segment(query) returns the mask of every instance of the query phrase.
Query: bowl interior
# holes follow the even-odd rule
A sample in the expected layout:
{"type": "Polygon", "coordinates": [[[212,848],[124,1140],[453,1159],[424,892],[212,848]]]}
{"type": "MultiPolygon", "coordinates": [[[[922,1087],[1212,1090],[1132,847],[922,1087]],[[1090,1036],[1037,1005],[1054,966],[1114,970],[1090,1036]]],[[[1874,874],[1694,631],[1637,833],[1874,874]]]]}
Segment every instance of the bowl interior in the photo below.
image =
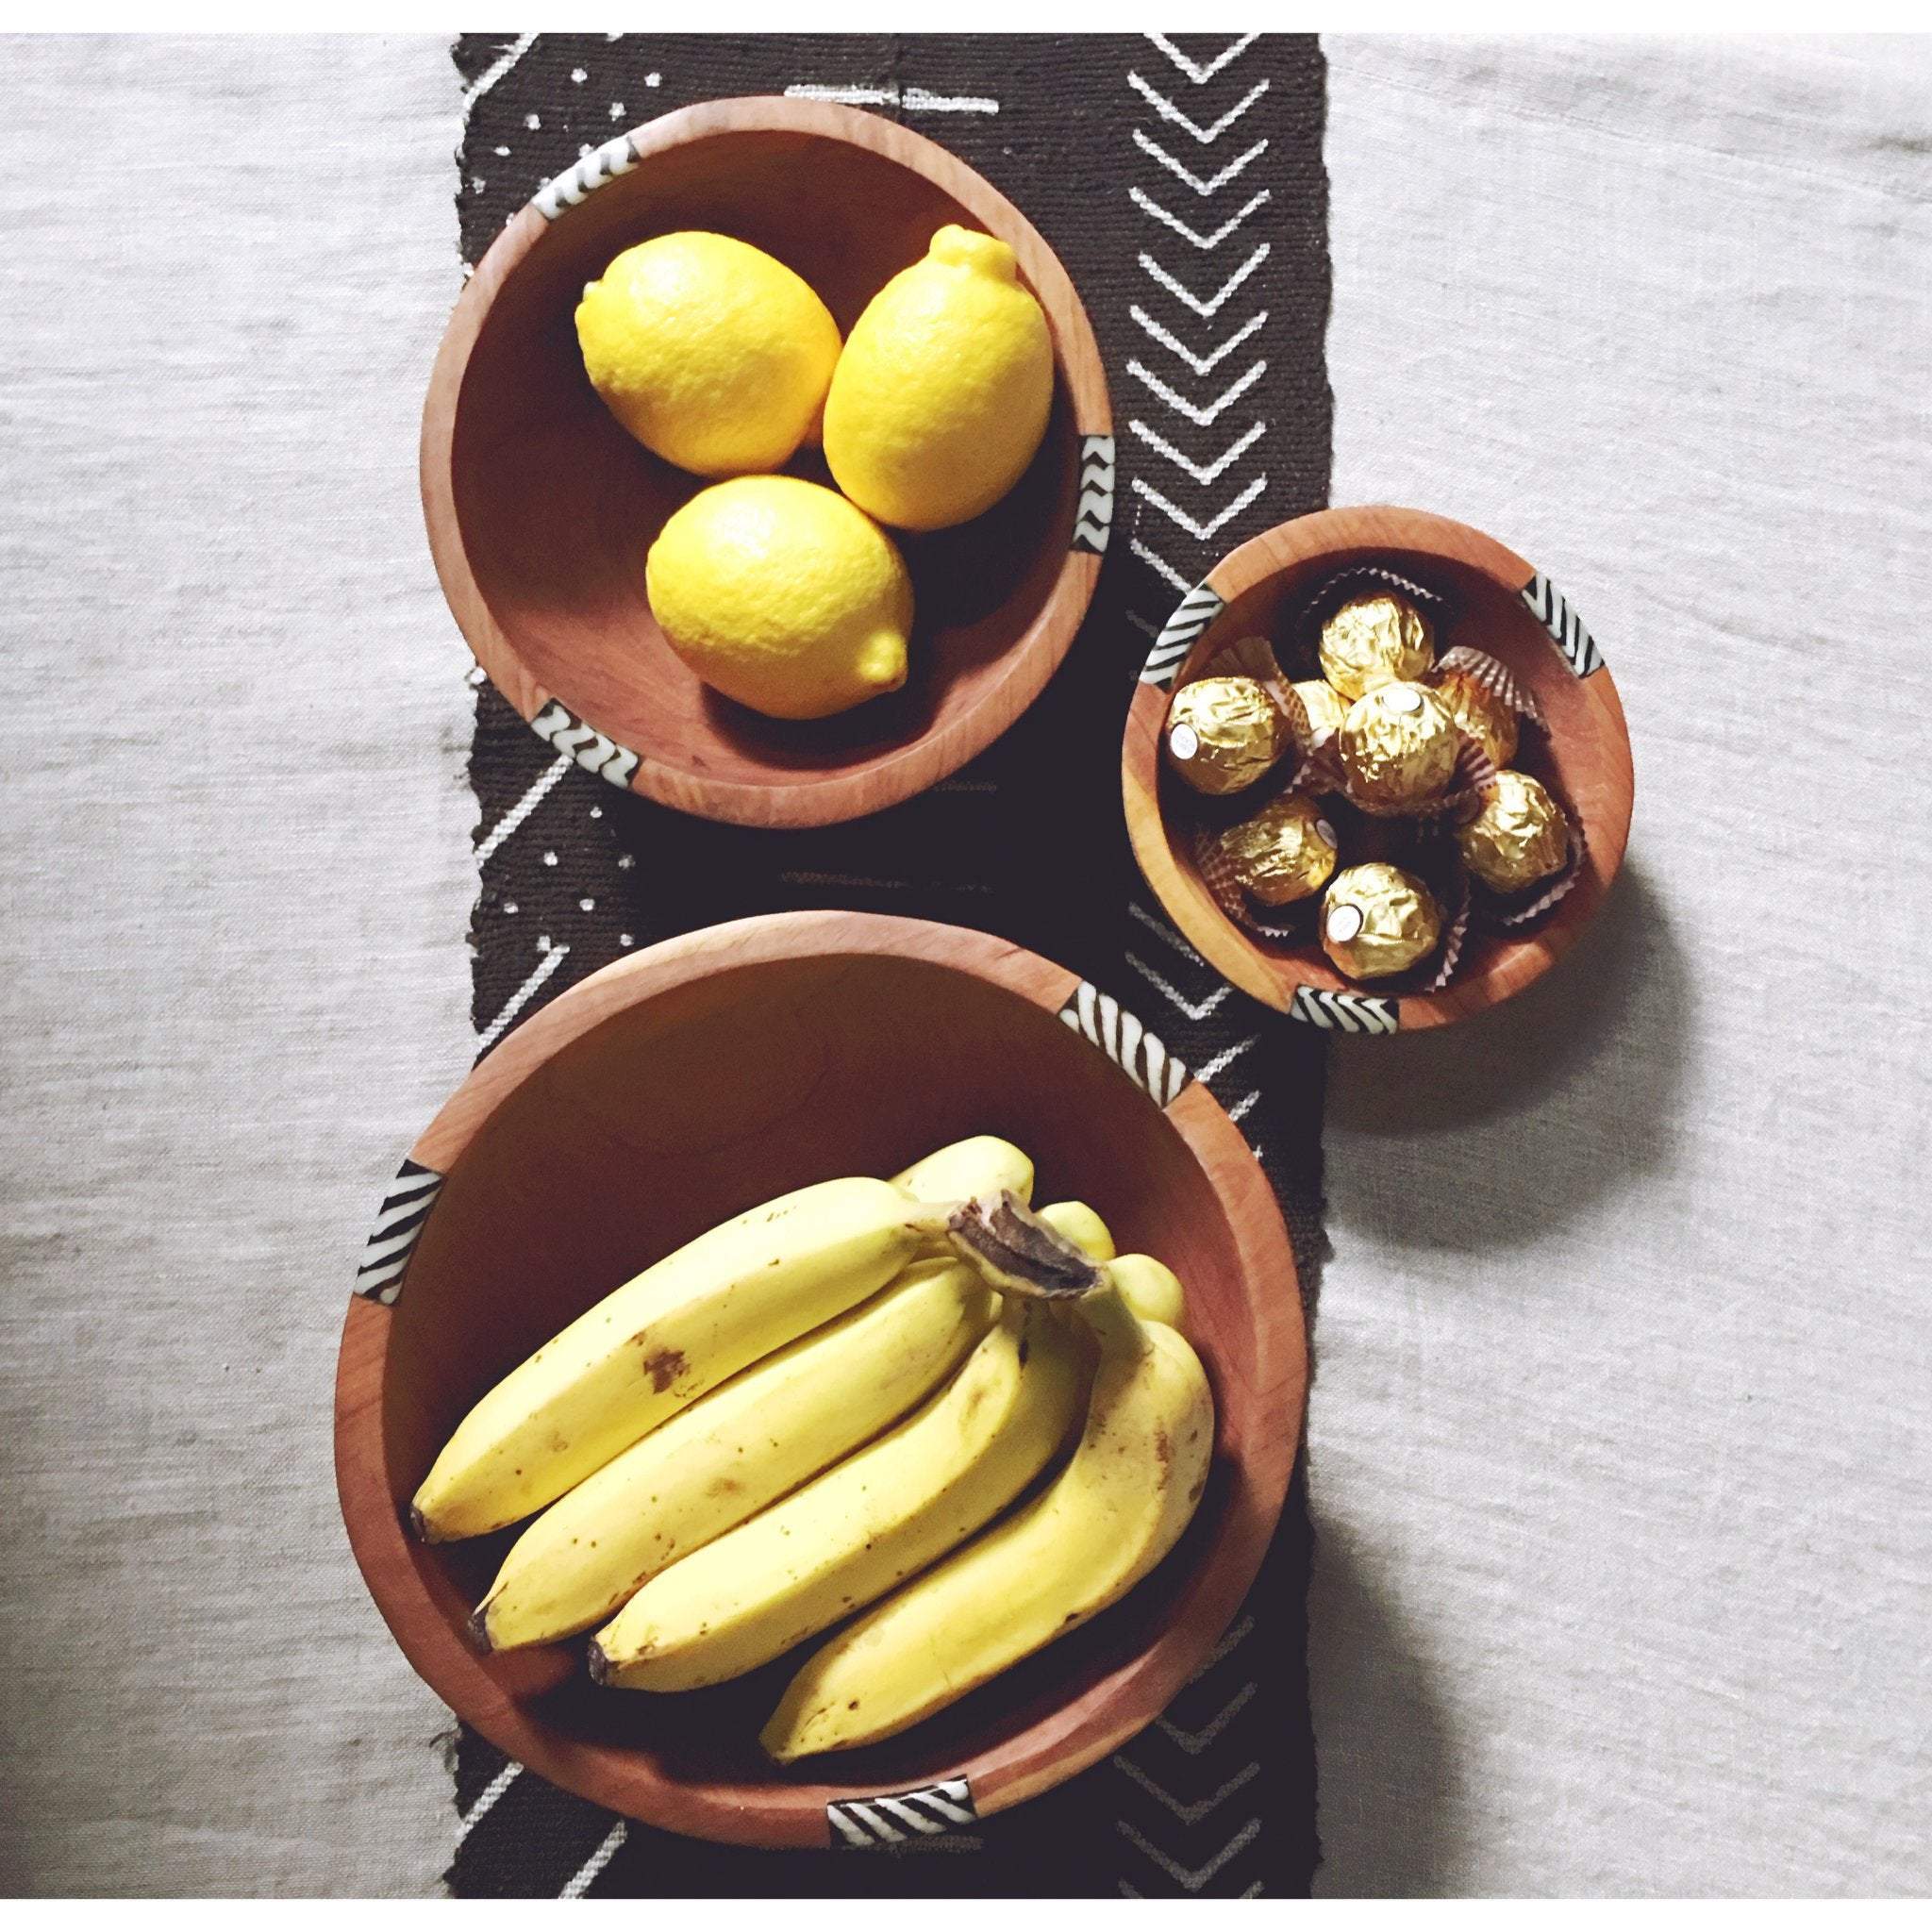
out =
{"type": "MultiPolygon", "coordinates": [[[[1023,482],[987,515],[955,530],[898,538],[915,582],[916,612],[911,673],[903,691],[812,724],[768,720],[708,691],[673,653],[652,618],[644,593],[645,553],[666,518],[706,483],[651,456],[618,425],[587,381],[573,319],[582,289],[624,248],[659,233],[692,227],[727,233],[765,249],[806,277],[845,330],[887,279],[920,258],[939,225],[983,224],[917,169],[847,139],[792,129],[739,129],[704,134],[651,152],[640,168],[603,186],[541,234],[497,291],[468,359],[458,396],[452,454],[452,491],[465,553],[483,600],[527,672],[575,712],[651,763],[696,780],[784,788],[814,773],[861,774],[985,701],[1014,669],[1012,648],[1042,619],[1066,558],[1078,487],[1078,442],[1057,331],[1061,375],[1046,439],[1023,482]]],[[[792,464],[794,474],[829,481],[815,449],[792,464]]]]}
{"type": "MultiPolygon", "coordinates": [[[[1547,782],[1583,824],[1587,860],[1579,882],[1552,913],[1521,938],[1470,930],[1456,978],[1442,993],[1403,995],[1404,1024],[1487,1004],[1486,985],[1514,990],[1552,957],[1552,932],[1578,928],[1601,899],[1621,858],[1629,811],[1628,743],[1608,729],[1597,697],[1554,648],[1549,633],[1514,591],[1460,558],[1393,542],[1329,548],[1269,574],[1234,595],[1191,650],[1174,687],[1199,675],[1215,654],[1241,638],[1260,632],[1285,644],[1291,616],[1325,577],[1356,564],[1377,562],[1451,594],[1458,614],[1438,636],[1438,651],[1466,643],[1496,657],[1534,693],[1547,720],[1547,730],[1524,724],[1515,766],[1547,782]]],[[[1265,966],[1289,995],[1299,985],[1375,994],[1380,988],[1340,975],[1314,942],[1298,946],[1244,933],[1213,905],[1195,861],[1191,834],[1194,796],[1157,747],[1159,818],[1168,849],[1189,892],[1193,919],[1209,919],[1265,966]]],[[[1371,824],[1359,851],[1343,852],[1344,862],[1384,856],[1371,824]]],[[[1318,675],[1316,670],[1296,668],[1291,675],[1318,675]]]]}
{"type": "MultiPolygon", "coordinates": [[[[797,1657],[717,1690],[669,1697],[599,1691],[584,1676],[580,1641],[483,1660],[495,1684],[563,1743],[617,1747],[642,1783],[758,1794],[790,1784],[822,1795],[907,1789],[952,1773],[1104,1685],[1164,1629],[1191,1583],[1257,1502],[1243,1474],[1241,1443],[1261,1426],[1294,1429],[1298,1419],[1266,1415],[1250,1374],[1260,1355],[1236,1234],[1212,1182],[1172,1121],[1052,1013],[1006,989],[930,960],[875,955],[760,961],[730,968],[620,1010],[546,1061],[497,1108],[455,1165],[415,1253],[390,1340],[380,1424],[390,1499],[400,1511],[467,1407],[535,1347],[643,1265],[723,1218],[785,1190],[846,1172],[885,1173],[969,1132],[995,1131],[1025,1147],[1038,1165],[1037,1201],[1082,1197],[1107,1216],[1122,1250],[1155,1253],[1181,1274],[1190,1295],[1189,1330],[1215,1383],[1219,1418],[1215,1474],[1188,1537],[1161,1569],[1105,1617],[898,1740],[781,1773],[764,1761],[754,1740],[797,1657]]],[[[418,1580],[454,1632],[484,1591],[514,1533],[410,1552],[418,1580]]],[[[1291,1298],[1292,1282],[1259,1286],[1291,1298]]]]}

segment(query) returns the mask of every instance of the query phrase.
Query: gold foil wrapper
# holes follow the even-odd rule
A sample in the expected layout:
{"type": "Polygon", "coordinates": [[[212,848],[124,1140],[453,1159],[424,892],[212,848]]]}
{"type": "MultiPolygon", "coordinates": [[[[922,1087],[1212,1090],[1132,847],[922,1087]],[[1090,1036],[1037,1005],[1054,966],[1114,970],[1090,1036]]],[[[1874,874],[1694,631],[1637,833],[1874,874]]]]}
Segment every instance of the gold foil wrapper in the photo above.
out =
{"type": "Polygon", "coordinates": [[[1224,831],[1218,842],[1239,884],[1256,899],[1272,906],[1285,905],[1315,895],[1333,874],[1337,860],[1337,835],[1313,800],[1291,792],[1274,800],[1253,818],[1224,831]]]}
{"type": "Polygon", "coordinates": [[[1351,705],[1337,737],[1337,749],[1356,797],[1366,804],[1397,809],[1424,805],[1445,791],[1454,774],[1461,738],[1447,709],[1428,687],[1407,681],[1381,685],[1351,705]]]}
{"type": "Polygon", "coordinates": [[[1515,756],[1519,740],[1518,719],[1514,711],[1467,672],[1453,669],[1442,672],[1431,687],[1456,724],[1481,745],[1490,759],[1500,772],[1515,756]]]}
{"type": "Polygon", "coordinates": [[[1204,677],[1181,688],[1172,702],[1165,730],[1170,761],[1187,783],[1203,793],[1221,795],[1240,791],[1266,774],[1287,747],[1288,727],[1280,710],[1258,681],[1243,675],[1204,677]]]}
{"type": "Polygon", "coordinates": [[[1302,701],[1308,722],[1308,734],[1305,746],[1310,747],[1340,729],[1347,709],[1347,701],[1324,678],[1296,681],[1291,688],[1302,701]]]}
{"type": "Polygon", "coordinates": [[[1457,830],[1457,843],[1470,873],[1492,891],[1506,895],[1524,891],[1558,872],[1569,858],[1570,826],[1564,810],[1539,781],[1525,774],[1506,769],[1481,789],[1477,813],[1457,830]]]}
{"type": "Polygon", "coordinates": [[[1412,874],[1386,863],[1373,862],[1351,867],[1338,874],[1328,888],[1321,917],[1321,944],[1339,971],[1358,981],[1401,974],[1428,957],[1441,941],[1442,913],[1429,889],[1412,874]]]}
{"type": "Polygon", "coordinates": [[[1320,636],[1318,651],[1323,676],[1346,699],[1357,699],[1382,684],[1419,679],[1434,663],[1433,628],[1423,613],[1402,597],[1387,592],[1375,592],[1348,600],[1326,621],[1320,636]]]}

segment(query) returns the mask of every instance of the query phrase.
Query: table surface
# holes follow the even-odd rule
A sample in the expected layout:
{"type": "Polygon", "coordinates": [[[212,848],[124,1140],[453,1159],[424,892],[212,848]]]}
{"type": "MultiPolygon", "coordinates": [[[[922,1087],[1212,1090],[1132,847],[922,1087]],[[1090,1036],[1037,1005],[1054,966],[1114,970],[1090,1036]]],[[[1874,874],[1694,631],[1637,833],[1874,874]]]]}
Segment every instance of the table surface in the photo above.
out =
{"type": "MultiPolygon", "coordinates": [[[[1927,662],[1919,618],[1932,501],[1932,43],[1519,42],[1329,40],[1337,501],[1410,501],[1490,528],[1561,584],[1604,644],[1629,713],[1640,781],[1630,862],[1591,941],[1513,1008],[1446,1034],[1337,1043],[1327,1129],[1333,1256],[1322,1279],[1308,1453],[1318,1551],[1311,1603],[1325,1891],[1906,1891],[1930,1890],[1932,1386],[1920,1200],[1932,1102],[1924,1009],[1927,662]]],[[[395,1654],[355,1578],[334,1512],[326,1407],[343,1271],[387,1171],[468,1060],[468,664],[427,565],[412,483],[420,385],[457,281],[450,158],[461,105],[441,40],[10,42],[0,338],[8,343],[0,610],[14,698],[0,724],[7,880],[0,1245],[13,1316],[0,1356],[0,1441],[12,1510],[0,1588],[0,1890],[427,1893],[455,1841],[441,1708],[395,1654]]]]}

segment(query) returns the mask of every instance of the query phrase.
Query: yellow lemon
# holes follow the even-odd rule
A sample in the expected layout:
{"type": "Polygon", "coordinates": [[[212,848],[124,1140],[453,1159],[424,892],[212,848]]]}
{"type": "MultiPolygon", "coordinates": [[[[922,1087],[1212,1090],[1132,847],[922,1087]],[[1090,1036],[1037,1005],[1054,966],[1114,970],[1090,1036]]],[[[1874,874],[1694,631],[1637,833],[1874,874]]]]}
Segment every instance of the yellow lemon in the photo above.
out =
{"type": "Polygon", "coordinates": [[[575,315],[579,345],[591,384],[625,429],[661,458],[701,475],[717,476],[778,468],[812,434],[840,350],[838,326],[818,295],[801,277],[768,254],[732,237],[679,231],[625,249],[586,290],[575,315]]]}
{"type": "Polygon", "coordinates": [[[1052,342],[1046,320],[1035,297],[1019,283],[1014,251],[993,237],[948,225],[934,235],[927,257],[890,280],[858,319],[835,370],[824,408],[824,446],[832,475],[851,500],[883,522],[914,530],[932,530],[964,522],[991,508],[1016,484],[1041,444],[1051,406],[1054,377],[1052,342]]]}
{"type": "Polygon", "coordinates": [[[670,642],[699,677],[727,696],[771,717],[809,720],[836,713],[904,684],[913,608],[912,585],[897,548],[874,521],[834,491],[786,476],[745,476],[703,489],[669,519],[647,556],[646,587],[653,612],[670,642]]]}

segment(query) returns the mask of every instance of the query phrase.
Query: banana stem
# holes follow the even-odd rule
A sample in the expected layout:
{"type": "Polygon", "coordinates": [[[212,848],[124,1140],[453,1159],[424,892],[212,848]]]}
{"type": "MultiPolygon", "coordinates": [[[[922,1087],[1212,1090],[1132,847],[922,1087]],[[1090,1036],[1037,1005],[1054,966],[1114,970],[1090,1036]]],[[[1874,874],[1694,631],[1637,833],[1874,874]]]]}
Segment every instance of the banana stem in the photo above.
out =
{"type": "Polygon", "coordinates": [[[948,1217],[947,1234],[955,1252],[970,1262],[996,1290],[1046,1301],[1071,1301],[1091,1295],[1108,1280],[1104,1268],[1022,1203],[1010,1190],[996,1196],[979,1196],[963,1203],[948,1217]]]}

